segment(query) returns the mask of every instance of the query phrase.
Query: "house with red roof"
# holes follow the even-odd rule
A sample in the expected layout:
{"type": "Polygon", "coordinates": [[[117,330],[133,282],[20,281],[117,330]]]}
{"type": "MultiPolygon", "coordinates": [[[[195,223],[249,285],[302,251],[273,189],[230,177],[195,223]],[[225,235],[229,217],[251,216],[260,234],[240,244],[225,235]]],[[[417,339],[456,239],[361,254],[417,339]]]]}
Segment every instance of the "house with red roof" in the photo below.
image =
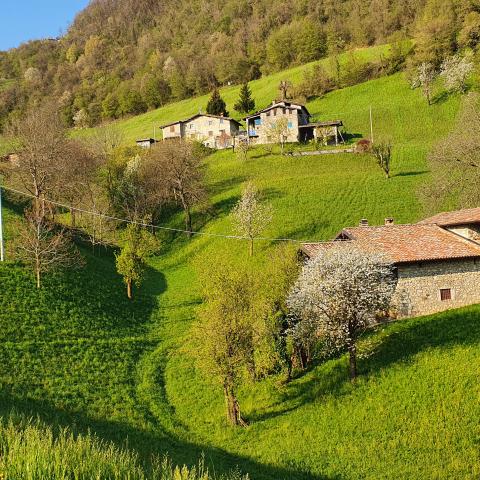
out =
{"type": "Polygon", "coordinates": [[[397,277],[397,303],[399,307],[398,316],[403,317],[429,314],[445,310],[480,303],[480,207],[439,214],[421,221],[415,224],[395,225],[392,219],[387,219],[382,226],[370,226],[366,220],[362,220],[359,226],[343,229],[332,242],[325,242],[302,244],[301,252],[308,259],[320,255],[328,249],[349,245],[364,251],[379,253],[394,266],[397,277]]]}

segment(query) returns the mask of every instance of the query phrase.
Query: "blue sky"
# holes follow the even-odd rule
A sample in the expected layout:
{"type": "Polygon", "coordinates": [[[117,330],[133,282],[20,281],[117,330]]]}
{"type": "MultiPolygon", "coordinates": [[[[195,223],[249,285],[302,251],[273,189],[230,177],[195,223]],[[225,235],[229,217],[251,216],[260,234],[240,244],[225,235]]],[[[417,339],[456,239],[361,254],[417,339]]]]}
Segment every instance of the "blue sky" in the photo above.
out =
{"type": "Polygon", "coordinates": [[[15,47],[28,40],[59,36],[61,32],[65,32],[77,12],[83,9],[89,2],[89,0],[0,0],[0,50],[6,50],[10,48],[15,47]]]}

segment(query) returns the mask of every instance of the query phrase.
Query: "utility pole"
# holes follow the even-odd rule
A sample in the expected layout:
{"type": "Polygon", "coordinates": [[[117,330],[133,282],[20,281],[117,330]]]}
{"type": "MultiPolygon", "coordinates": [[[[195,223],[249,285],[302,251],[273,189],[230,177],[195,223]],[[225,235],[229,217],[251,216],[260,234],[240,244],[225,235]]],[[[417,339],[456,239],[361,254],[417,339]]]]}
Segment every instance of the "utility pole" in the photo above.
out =
{"type": "Polygon", "coordinates": [[[5,261],[4,248],[3,229],[2,208],[2,198],[1,179],[1,175],[0,177],[0,262],[4,262],[5,261]]]}
{"type": "Polygon", "coordinates": [[[373,128],[372,110],[372,108],[370,105],[370,125],[371,141],[372,145],[374,143],[373,128]]]}

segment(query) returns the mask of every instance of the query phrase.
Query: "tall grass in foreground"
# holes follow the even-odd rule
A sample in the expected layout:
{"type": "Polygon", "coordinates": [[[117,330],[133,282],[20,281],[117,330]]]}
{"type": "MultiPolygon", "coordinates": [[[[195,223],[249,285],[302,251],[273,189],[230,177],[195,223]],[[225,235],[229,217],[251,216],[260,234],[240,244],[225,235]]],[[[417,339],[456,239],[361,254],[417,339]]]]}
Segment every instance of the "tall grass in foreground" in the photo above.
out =
{"type": "MultiPolygon", "coordinates": [[[[16,420],[14,416],[0,420],[0,480],[7,480],[114,480],[214,480],[201,460],[196,467],[191,468],[174,466],[168,457],[154,458],[149,465],[142,464],[137,454],[124,448],[120,448],[110,442],[102,441],[92,434],[74,436],[67,428],[56,431],[36,420],[16,420]]],[[[238,473],[234,472],[219,480],[249,480],[238,473]]]]}

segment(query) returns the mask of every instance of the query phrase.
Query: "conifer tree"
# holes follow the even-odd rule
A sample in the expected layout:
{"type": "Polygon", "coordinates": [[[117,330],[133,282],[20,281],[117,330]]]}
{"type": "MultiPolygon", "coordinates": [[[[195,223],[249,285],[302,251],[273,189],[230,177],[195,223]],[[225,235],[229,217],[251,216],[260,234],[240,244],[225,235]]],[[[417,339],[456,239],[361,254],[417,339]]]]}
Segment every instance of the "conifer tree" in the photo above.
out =
{"type": "Polygon", "coordinates": [[[212,93],[212,95],[208,102],[206,109],[207,113],[211,115],[219,115],[228,116],[228,112],[226,109],[226,103],[222,98],[217,88],[215,88],[212,93]]]}
{"type": "Polygon", "coordinates": [[[247,82],[242,85],[239,96],[238,102],[234,105],[234,109],[238,112],[247,114],[255,109],[255,102],[251,95],[251,91],[249,87],[248,82],[247,82]]]}

